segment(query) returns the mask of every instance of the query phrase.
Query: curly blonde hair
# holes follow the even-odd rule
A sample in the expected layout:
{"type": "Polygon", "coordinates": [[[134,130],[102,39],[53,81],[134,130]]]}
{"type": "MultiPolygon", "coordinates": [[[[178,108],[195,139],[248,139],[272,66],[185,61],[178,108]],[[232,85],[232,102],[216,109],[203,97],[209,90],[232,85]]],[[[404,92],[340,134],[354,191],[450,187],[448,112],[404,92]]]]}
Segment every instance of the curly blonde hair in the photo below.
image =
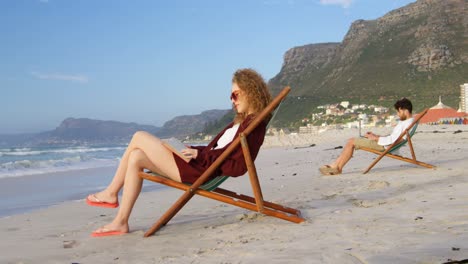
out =
{"type": "MultiPolygon", "coordinates": [[[[249,104],[255,115],[259,113],[271,102],[272,98],[267,86],[263,78],[259,73],[252,69],[247,68],[245,69],[239,69],[233,74],[232,83],[236,83],[242,92],[249,104]]],[[[234,123],[239,123],[246,119],[246,113],[237,113],[234,119],[234,123]]]]}

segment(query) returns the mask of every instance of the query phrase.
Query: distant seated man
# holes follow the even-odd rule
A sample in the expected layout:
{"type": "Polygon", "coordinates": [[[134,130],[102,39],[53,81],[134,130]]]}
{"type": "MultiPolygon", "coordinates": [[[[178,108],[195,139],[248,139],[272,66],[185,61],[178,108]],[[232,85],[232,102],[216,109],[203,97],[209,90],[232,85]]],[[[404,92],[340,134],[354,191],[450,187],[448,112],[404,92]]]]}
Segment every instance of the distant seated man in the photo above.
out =
{"type": "Polygon", "coordinates": [[[349,139],[341,154],[332,164],[323,166],[319,168],[320,172],[324,175],[337,175],[342,173],[342,169],[351,158],[355,148],[356,150],[363,147],[374,149],[383,152],[387,147],[395,142],[404,130],[408,128],[413,121],[412,114],[412,102],[408,99],[404,98],[397,101],[394,105],[394,107],[400,120],[389,136],[380,136],[368,131],[364,137],[353,138],[349,139]]]}

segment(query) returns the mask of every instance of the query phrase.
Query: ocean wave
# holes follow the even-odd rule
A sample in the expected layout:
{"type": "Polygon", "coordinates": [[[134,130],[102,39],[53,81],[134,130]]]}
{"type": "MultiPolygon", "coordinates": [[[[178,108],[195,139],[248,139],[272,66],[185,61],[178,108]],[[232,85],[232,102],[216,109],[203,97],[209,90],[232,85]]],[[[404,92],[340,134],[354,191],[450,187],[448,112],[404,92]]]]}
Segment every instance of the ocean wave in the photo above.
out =
{"type": "Polygon", "coordinates": [[[0,149],[0,156],[32,156],[46,154],[66,154],[83,153],[98,152],[102,152],[120,150],[125,150],[125,147],[96,147],[92,148],[86,147],[77,147],[75,148],[51,149],[37,150],[33,150],[29,148],[24,148],[4,149],[0,149]]]}
{"type": "Polygon", "coordinates": [[[4,152],[17,151],[29,151],[32,149],[30,148],[5,148],[1,149],[0,147],[0,152],[4,152]]]}
{"type": "Polygon", "coordinates": [[[0,178],[14,177],[39,174],[55,172],[59,172],[84,169],[104,167],[117,165],[119,161],[117,158],[111,159],[99,159],[80,156],[73,156],[60,159],[40,160],[19,160],[0,164],[0,178]]]}

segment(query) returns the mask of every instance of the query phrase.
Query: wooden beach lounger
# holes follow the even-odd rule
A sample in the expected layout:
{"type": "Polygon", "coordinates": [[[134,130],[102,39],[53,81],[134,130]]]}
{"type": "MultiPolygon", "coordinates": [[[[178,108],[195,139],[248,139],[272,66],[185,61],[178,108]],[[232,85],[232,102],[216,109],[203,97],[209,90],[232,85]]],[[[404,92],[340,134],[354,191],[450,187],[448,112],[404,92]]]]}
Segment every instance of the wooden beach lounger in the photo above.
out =
{"type": "Polygon", "coordinates": [[[368,172],[385,156],[414,164],[428,168],[434,168],[435,166],[417,160],[415,154],[413,147],[413,144],[410,138],[414,135],[420,120],[428,111],[428,109],[426,109],[418,114],[411,125],[404,131],[402,133],[395,142],[391,145],[383,152],[363,147],[359,149],[370,152],[379,155],[379,157],[375,159],[372,163],[363,173],[364,175],[368,172]],[[412,158],[405,157],[395,154],[395,152],[404,145],[406,144],[407,142],[411,152],[412,158]],[[402,138],[406,135],[406,139],[402,138]]]}
{"type": "Polygon", "coordinates": [[[145,179],[179,189],[185,192],[160,219],[145,233],[145,238],[153,234],[170,221],[185,204],[196,194],[253,211],[259,212],[267,215],[279,218],[296,223],[300,223],[304,221],[299,210],[282,206],[282,205],[264,201],[255,165],[251,157],[246,138],[269,114],[273,112],[290,91],[290,87],[285,87],[279,94],[249,125],[215,161],[192,185],[177,182],[167,178],[159,176],[155,176],[144,172],[139,173],[139,176],[145,179]],[[252,197],[227,190],[217,187],[229,177],[227,176],[219,176],[206,183],[205,182],[239,144],[241,145],[248,171],[250,182],[254,193],[254,197],[252,197]]]}

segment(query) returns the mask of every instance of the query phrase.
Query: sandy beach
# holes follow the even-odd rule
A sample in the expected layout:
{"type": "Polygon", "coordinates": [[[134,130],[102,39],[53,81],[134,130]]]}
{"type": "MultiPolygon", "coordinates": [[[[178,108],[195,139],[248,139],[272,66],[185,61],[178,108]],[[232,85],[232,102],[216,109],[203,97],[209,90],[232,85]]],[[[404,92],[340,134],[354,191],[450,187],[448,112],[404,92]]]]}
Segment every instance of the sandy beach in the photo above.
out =
{"type": "MultiPolygon", "coordinates": [[[[368,174],[361,174],[376,155],[357,151],[341,176],[321,176],[317,168],[338,156],[347,138],[358,135],[357,130],[333,130],[317,135],[292,135],[281,137],[267,137],[256,161],[257,168],[265,200],[300,209],[307,221],[299,225],[196,196],[163,228],[152,237],[143,238],[143,234],[173,203],[183,193],[173,188],[141,193],[130,219],[131,232],[123,236],[92,238],[90,232],[111,221],[117,210],[89,207],[83,200],[68,202],[29,213],[0,218],[0,263],[260,263],[264,262],[275,263],[441,263],[468,258],[468,126],[421,126],[413,139],[417,159],[435,165],[437,169],[428,169],[384,157],[368,174]]],[[[223,184],[224,188],[251,195],[248,176],[228,180],[223,184]]],[[[374,130],[381,133],[390,132],[391,127],[374,130]]],[[[407,147],[400,154],[410,154],[407,147]]]]}

